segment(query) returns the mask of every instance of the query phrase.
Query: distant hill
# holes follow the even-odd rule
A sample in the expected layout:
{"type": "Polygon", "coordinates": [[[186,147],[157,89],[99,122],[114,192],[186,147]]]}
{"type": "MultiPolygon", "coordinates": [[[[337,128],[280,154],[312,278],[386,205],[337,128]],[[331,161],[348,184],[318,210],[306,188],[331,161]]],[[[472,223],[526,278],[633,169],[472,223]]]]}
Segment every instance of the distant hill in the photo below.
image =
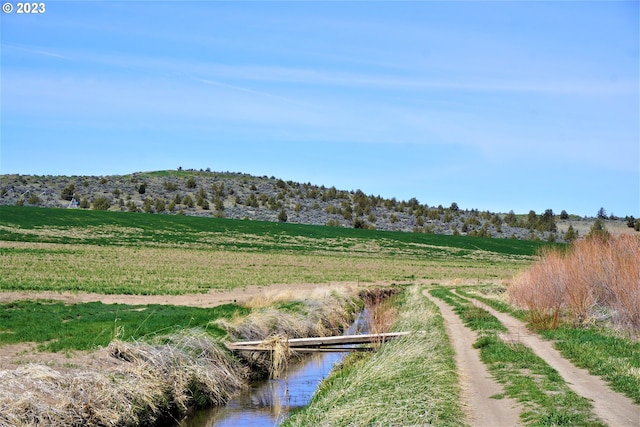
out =
{"type": "MultiPolygon", "coordinates": [[[[365,194],[359,190],[344,190],[268,177],[258,177],[240,173],[187,170],[171,170],[108,176],[64,176],[0,175],[0,205],[30,205],[46,207],[100,209],[167,214],[178,214],[272,221],[285,221],[294,223],[442,234],[455,234],[487,237],[563,241],[569,224],[583,235],[593,221],[570,215],[562,221],[550,211],[535,215],[502,214],[459,209],[454,202],[449,207],[424,205],[414,198],[404,201],[365,194]]],[[[623,231],[626,227],[622,220],[610,224],[623,231]]]]}

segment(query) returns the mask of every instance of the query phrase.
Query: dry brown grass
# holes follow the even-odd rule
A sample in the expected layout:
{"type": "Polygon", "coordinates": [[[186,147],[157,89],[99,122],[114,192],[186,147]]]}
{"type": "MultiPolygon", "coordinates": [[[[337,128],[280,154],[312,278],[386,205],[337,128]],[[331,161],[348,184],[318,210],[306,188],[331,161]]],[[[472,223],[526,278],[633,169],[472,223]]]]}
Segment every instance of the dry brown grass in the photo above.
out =
{"type": "Polygon", "coordinates": [[[357,307],[357,288],[347,286],[336,286],[294,291],[271,292],[267,291],[262,295],[247,301],[246,306],[257,310],[246,318],[230,322],[222,321],[221,326],[228,330],[234,339],[257,340],[262,340],[272,335],[285,335],[291,338],[299,338],[311,336],[319,336],[334,335],[346,327],[352,320],[357,307]],[[275,309],[271,307],[279,302],[299,303],[298,307],[290,311],[275,309]]]}
{"type": "Polygon", "coordinates": [[[112,370],[103,372],[76,370],[68,372],[37,364],[29,364],[13,370],[0,371],[0,378],[4,386],[0,389],[0,425],[16,426],[131,425],[149,424],[161,417],[164,410],[162,403],[167,401],[165,394],[166,386],[157,374],[138,366],[123,364],[112,370]]]}
{"type": "Polygon", "coordinates": [[[320,288],[292,293],[291,291],[277,292],[266,292],[261,296],[251,300],[246,304],[256,310],[248,316],[230,321],[220,320],[215,322],[228,331],[232,340],[262,340],[265,347],[273,350],[268,352],[242,352],[242,356],[249,364],[254,372],[279,376],[286,368],[286,360],[297,355],[281,344],[289,338],[298,338],[337,335],[350,325],[358,309],[358,291],[356,287],[338,286],[331,288],[320,288]],[[278,303],[294,303],[291,310],[272,308],[278,303]]]}
{"type": "Polygon", "coordinates": [[[621,235],[607,239],[597,238],[584,239],[576,242],[566,253],[555,250],[545,252],[535,264],[509,287],[509,295],[512,302],[531,311],[532,321],[541,327],[553,327],[557,326],[559,316],[563,311],[576,326],[596,318],[607,319],[617,326],[636,331],[640,330],[640,236],[621,235]]]}
{"type": "MultiPolygon", "coordinates": [[[[377,289],[368,289],[360,292],[360,296],[365,300],[365,319],[368,333],[379,334],[389,332],[396,321],[398,313],[396,307],[391,298],[400,291],[398,288],[381,288],[377,289]]],[[[381,338],[373,343],[373,348],[379,349],[385,340],[381,338]]]]}
{"type": "Polygon", "coordinates": [[[288,337],[285,335],[273,335],[262,341],[260,346],[268,350],[268,354],[270,359],[269,364],[269,373],[270,377],[275,379],[279,378],[284,374],[286,374],[288,367],[288,362],[291,357],[291,351],[288,342],[288,337]]]}
{"type": "Polygon", "coordinates": [[[114,341],[109,347],[110,354],[115,358],[111,362],[105,361],[105,366],[111,366],[101,371],[55,369],[44,365],[29,364],[16,369],[0,371],[0,425],[12,426],[149,425],[154,424],[171,414],[176,415],[186,412],[189,407],[225,403],[232,394],[245,387],[248,373],[245,367],[221,348],[219,344],[203,333],[196,331],[191,331],[185,334],[168,337],[167,343],[155,345],[114,341]]]}
{"type": "Polygon", "coordinates": [[[382,252],[352,252],[314,253],[237,251],[211,248],[128,246],[104,246],[81,244],[32,243],[0,241],[0,247],[3,251],[3,290],[64,291],[79,291],[106,294],[158,294],[162,295],[206,292],[211,289],[234,289],[254,285],[262,286],[277,283],[304,283],[439,280],[450,278],[497,278],[510,276],[515,268],[529,265],[530,257],[511,257],[479,251],[466,257],[431,258],[417,257],[415,253],[390,255],[382,252]]]}
{"type": "Polygon", "coordinates": [[[246,387],[247,370],[215,341],[204,333],[191,331],[190,333],[169,336],[164,344],[154,345],[139,342],[131,343],[115,340],[109,346],[112,356],[133,363],[142,368],[158,373],[166,384],[172,405],[176,405],[180,413],[184,413],[191,407],[223,404],[236,392],[246,387]]]}

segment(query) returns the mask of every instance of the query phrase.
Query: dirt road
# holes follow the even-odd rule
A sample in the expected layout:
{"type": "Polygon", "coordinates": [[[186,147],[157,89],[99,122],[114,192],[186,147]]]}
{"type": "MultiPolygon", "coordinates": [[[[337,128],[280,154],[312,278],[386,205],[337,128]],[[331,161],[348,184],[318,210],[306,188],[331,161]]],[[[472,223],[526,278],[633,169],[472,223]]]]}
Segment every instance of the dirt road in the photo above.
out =
{"type": "Polygon", "coordinates": [[[228,303],[243,303],[251,299],[268,293],[285,292],[289,291],[294,292],[337,286],[374,287],[390,286],[391,282],[382,281],[376,282],[348,282],[309,283],[281,284],[273,284],[266,286],[248,286],[244,288],[238,288],[227,290],[218,290],[212,289],[205,293],[176,295],[137,295],[115,294],[104,294],[76,292],[60,292],[46,291],[42,292],[28,291],[12,291],[0,292],[0,303],[22,300],[51,300],[62,301],[69,304],[92,302],[101,302],[105,304],[127,304],[131,305],[164,304],[208,308],[228,303]]]}
{"type": "Polygon", "coordinates": [[[570,388],[576,393],[592,401],[594,414],[607,424],[611,426],[627,427],[640,426],[640,406],[636,405],[627,397],[615,392],[600,378],[589,374],[588,371],[576,367],[563,357],[553,346],[551,342],[542,339],[537,335],[529,331],[524,323],[507,314],[499,312],[488,306],[472,298],[475,305],[486,310],[496,317],[509,330],[510,338],[530,347],[534,353],[543,359],[560,374],[570,388]]]}
{"type": "Polygon", "coordinates": [[[502,386],[492,379],[485,365],[481,362],[479,350],[472,347],[477,338],[477,334],[465,326],[460,318],[449,305],[425,291],[424,295],[437,305],[444,319],[446,330],[455,353],[456,363],[463,393],[464,406],[467,417],[466,423],[473,426],[520,426],[519,417],[521,408],[515,400],[508,398],[496,399],[491,397],[504,392],[502,386]]]}
{"type": "MultiPolygon", "coordinates": [[[[467,423],[474,426],[514,426],[519,424],[519,405],[513,400],[509,399],[495,400],[490,396],[502,393],[502,386],[493,381],[479,357],[479,350],[473,349],[472,345],[478,336],[463,324],[460,318],[449,305],[425,291],[424,295],[437,305],[441,311],[450,340],[454,349],[467,412],[467,423]]],[[[575,367],[558,352],[549,341],[544,340],[527,329],[525,324],[507,314],[501,313],[472,298],[473,303],[494,315],[508,330],[509,338],[530,347],[534,353],[543,359],[560,374],[574,392],[592,401],[594,414],[607,424],[614,427],[629,427],[640,426],[640,406],[634,404],[629,398],[611,390],[603,380],[589,374],[586,370],[575,367]]]]}

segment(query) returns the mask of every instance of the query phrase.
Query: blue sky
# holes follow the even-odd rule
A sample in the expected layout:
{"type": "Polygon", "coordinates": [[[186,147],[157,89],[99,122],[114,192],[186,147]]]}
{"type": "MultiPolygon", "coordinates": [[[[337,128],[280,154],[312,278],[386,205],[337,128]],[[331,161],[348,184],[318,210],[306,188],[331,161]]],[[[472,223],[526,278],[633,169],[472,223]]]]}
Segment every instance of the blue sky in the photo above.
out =
{"type": "Polygon", "coordinates": [[[609,214],[640,216],[639,2],[184,2],[162,1],[120,2],[46,2],[45,14],[36,15],[2,14],[0,174],[106,175],[175,168],[203,168],[271,176],[406,200],[412,197],[430,205],[457,203],[461,208],[520,213],[549,209],[592,216],[603,206],[609,214]]]}

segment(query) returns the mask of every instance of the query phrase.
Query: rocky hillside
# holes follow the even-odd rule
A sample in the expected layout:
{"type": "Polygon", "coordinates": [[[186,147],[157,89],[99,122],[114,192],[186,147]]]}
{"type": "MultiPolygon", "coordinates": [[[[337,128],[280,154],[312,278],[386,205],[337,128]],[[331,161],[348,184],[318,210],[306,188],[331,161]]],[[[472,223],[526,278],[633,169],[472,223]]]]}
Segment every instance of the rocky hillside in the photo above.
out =
{"type": "Polygon", "coordinates": [[[70,176],[0,175],[0,204],[9,205],[20,204],[46,207],[103,209],[162,214],[179,214],[300,223],[308,224],[445,234],[456,234],[503,238],[532,239],[563,241],[572,236],[566,235],[570,223],[573,229],[588,229],[581,218],[564,215],[563,222],[549,210],[540,215],[531,212],[527,215],[501,214],[459,209],[456,202],[447,207],[422,204],[414,198],[407,201],[401,201],[365,194],[359,190],[351,191],[283,180],[272,177],[259,177],[238,173],[185,170],[144,172],[115,176],[70,176]]]}

